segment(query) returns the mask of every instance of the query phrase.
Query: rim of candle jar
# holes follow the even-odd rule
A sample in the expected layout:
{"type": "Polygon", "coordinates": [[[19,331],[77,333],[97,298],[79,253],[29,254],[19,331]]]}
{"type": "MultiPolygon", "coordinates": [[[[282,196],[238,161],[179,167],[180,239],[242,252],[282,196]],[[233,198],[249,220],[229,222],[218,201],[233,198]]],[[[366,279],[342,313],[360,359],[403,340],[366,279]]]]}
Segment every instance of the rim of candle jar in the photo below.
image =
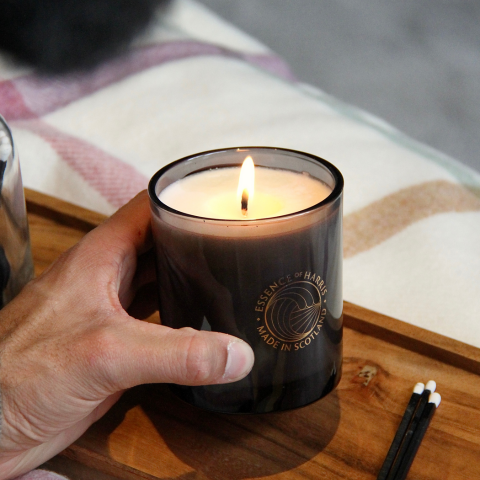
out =
{"type": "MultiPolygon", "coordinates": [[[[244,146],[240,147],[223,148],[205,151],[186,156],[170,163],[155,173],[148,184],[148,193],[151,200],[156,206],[167,212],[183,217],[200,220],[204,222],[224,224],[229,222],[233,225],[253,225],[259,223],[268,223],[299,216],[319,209],[332,204],[342,194],[344,185],[344,180],[340,171],[332,164],[319,156],[296,150],[277,147],[257,146],[244,146]],[[160,192],[156,193],[156,186],[161,177],[176,166],[180,164],[199,157],[225,152],[249,152],[252,150],[262,150],[283,152],[302,156],[319,163],[325,167],[333,177],[335,184],[329,195],[320,202],[301,210],[283,215],[253,219],[224,219],[198,216],[177,210],[163,203],[159,198],[160,192]]],[[[229,164],[219,164],[217,167],[221,168],[236,167],[241,167],[241,162],[229,164]]],[[[188,175],[205,171],[215,168],[215,166],[210,166],[207,168],[200,168],[188,174],[188,175]]],[[[181,180],[181,177],[171,182],[181,180]]],[[[318,181],[323,181],[316,177],[318,181]]]]}

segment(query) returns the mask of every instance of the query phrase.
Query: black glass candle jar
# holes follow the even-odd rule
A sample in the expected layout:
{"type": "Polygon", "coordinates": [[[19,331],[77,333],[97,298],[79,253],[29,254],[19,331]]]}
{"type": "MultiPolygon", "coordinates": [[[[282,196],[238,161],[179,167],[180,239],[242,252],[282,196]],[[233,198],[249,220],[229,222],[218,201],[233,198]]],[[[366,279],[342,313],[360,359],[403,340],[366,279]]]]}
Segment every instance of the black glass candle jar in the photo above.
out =
{"type": "Polygon", "coordinates": [[[200,386],[171,386],[176,395],[191,404],[213,411],[225,413],[261,413],[291,409],[306,405],[323,397],[337,385],[340,379],[342,362],[342,211],[343,177],[333,165],[318,157],[297,151],[264,147],[243,147],[199,153],[174,162],[155,174],[149,183],[154,241],[156,246],[159,304],[161,323],[174,328],[189,326],[198,329],[218,331],[238,336],[251,345],[255,354],[255,363],[250,375],[232,384],[200,386]],[[287,170],[313,177],[329,187],[330,194],[322,201],[298,212],[270,218],[235,220],[205,218],[184,213],[164,204],[159,198],[162,191],[173,183],[194,173],[210,169],[240,166],[247,155],[252,157],[256,166],[287,170]]]}

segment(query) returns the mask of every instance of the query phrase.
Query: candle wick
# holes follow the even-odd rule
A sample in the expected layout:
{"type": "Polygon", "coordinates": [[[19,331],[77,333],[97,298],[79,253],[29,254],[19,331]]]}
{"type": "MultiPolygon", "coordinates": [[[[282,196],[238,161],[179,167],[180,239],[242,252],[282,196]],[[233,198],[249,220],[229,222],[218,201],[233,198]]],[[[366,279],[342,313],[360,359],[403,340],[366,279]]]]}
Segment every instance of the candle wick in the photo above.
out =
{"type": "Polygon", "coordinates": [[[243,216],[247,216],[248,208],[248,190],[246,189],[244,189],[242,193],[241,202],[241,206],[242,214],[243,216]]]}

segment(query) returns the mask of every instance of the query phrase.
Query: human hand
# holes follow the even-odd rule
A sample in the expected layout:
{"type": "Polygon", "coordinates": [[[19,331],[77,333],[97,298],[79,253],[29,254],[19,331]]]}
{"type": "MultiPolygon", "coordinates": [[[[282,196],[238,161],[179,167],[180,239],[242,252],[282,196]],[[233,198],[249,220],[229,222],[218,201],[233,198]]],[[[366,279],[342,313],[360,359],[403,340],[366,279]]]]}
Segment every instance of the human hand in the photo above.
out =
{"type": "Polygon", "coordinates": [[[198,331],[188,328],[178,330],[137,320],[126,312],[140,303],[138,294],[154,279],[154,263],[151,256],[150,213],[147,194],[143,192],[105,223],[87,235],[40,276],[25,287],[23,291],[0,312],[0,392],[1,396],[0,451],[0,479],[12,478],[36,467],[62,450],[74,441],[118,400],[124,390],[142,383],[175,383],[187,385],[200,385],[232,382],[243,378],[251,369],[254,361],[252,349],[240,339],[220,333],[198,331]]]}

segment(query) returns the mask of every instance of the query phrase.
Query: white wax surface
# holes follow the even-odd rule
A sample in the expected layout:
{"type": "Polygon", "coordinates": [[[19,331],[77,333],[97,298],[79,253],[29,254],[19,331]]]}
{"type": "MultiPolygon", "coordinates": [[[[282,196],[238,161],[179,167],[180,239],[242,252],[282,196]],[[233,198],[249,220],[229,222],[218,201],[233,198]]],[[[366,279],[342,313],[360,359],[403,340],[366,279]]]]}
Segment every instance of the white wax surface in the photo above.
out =
{"type": "Polygon", "coordinates": [[[328,196],[332,190],[328,186],[307,174],[255,166],[255,188],[253,199],[249,199],[247,216],[242,216],[241,203],[237,197],[237,190],[240,171],[240,167],[230,167],[213,169],[193,174],[173,183],[160,193],[159,198],[166,205],[176,210],[200,217],[218,219],[249,220],[274,217],[297,212],[317,204],[328,196]]]}

